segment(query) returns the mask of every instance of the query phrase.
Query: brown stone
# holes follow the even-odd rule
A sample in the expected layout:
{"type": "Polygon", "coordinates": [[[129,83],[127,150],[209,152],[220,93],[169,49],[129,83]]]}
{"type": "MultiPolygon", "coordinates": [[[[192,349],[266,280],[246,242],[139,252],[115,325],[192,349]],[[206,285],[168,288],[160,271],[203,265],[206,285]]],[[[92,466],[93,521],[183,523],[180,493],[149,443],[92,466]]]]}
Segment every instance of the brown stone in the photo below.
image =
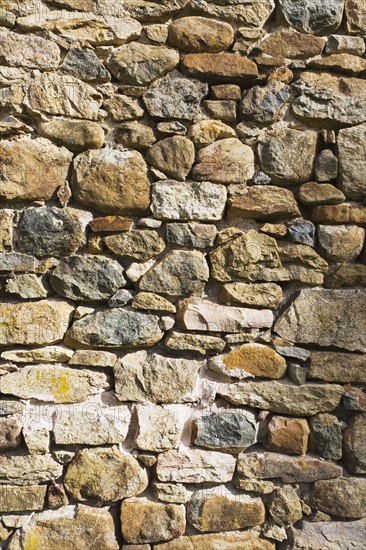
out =
{"type": "Polygon", "coordinates": [[[339,204],[346,200],[346,198],[342,191],[330,184],[324,183],[309,182],[304,184],[299,188],[299,192],[298,194],[300,202],[308,206],[325,205],[334,205],[339,204]]]}
{"type": "Polygon", "coordinates": [[[19,447],[21,443],[21,435],[22,425],[16,417],[9,417],[1,418],[0,416],[0,452],[11,450],[19,447]]]}
{"type": "Polygon", "coordinates": [[[340,72],[344,74],[356,76],[366,70],[366,60],[358,56],[347,53],[337,53],[315,60],[311,61],[308,65],[309,68],[333,72],[340,72]]]}
{"type": "Polygon", "coordinates": [[[132,228],[133,220],[128,218],[124,218],[120,216],[106,216],[99,218],[94,218],[89,224],[90,229],[94,232],[107,232],[124,231],[128,231],[132,228]]]}
{"type": "Polygon", "coordinates": [[[219,293],[219,299],[225,303],[231,305],[235,303],[250,306],[268,308],[277,308],[281,303],[283,296],[282,289],[280,286],[273,283],[238,283],[230,283],[223,285],[223,286],[219,293]]]}
{"type": "Polygon", "coordinates": [[[292,59],[313,57],[321,54],[322,51],[325,45],[325,40],[322,38],[298,32],[292,29],[282,29],[273,33],[260,44],[261,51],[266,54],[272,56],[281,56],[292,59]]]}
{"type": "Polygon", "coordinates": [[[216,54],[208,53],[202,53],[200,54],[188,54],[184,59],[182,65],[183,71],[188,75],[208,80],[214,82],[221,82],[244,83],[251,80],[255,80],[258,76],[258,71],[254,62],[245,57],[229,53],[216,54]]]}
{"type": "Polygon", "coordinates": [[[360,264],[338,264],[335,268],[329,271],[326,277],[325,282],[325,286],[328,288],[335,288],[354,287],[359,286],[366,287],[366,265],[360,264]]]}
{"type": "Polygon", "coordinates": [[[205,119],[190,126],[188,132],[188,136],[196,145],[201,147],[209,145],[217,140],[236,137],[236,132],[231,127],[219,120],[211,119],[205,119]]]}
{"type": "Polygon", "coordinates": [[[234,32],[231,25],[222,21],[200,17],[182,17],[173,21],[169,28],[169,43],[173,46],[185,52],[199,53],[202,52],[220,52],[226,50],[232,44],[234,37],[234,32]]]}
{"type": "Polygon", "coordinates": [[[292,191],[278,187],[270,186],[252,186],[244,190],[243,194],[235,194],[229,201],[228,219],[240,217],[264,221],[268,221],[291,218],[301,215],[292,191]]]}
{"type": "Polygon", "coordinates": [[[366,434],[366,414],[359,414],[353,418],[344,432],[343,439],[343,444],[344,454],[348,471],[354,474],[366,474],[366,450],[365,446],[366,434]]]}
{"type": "Polygon", "coordinates": [[[127,231],[121,234],[108,236],[103,239],[108,249],[118,256],[125,258],[131,258],[140,261],[145,261],[162,252],[165,248],[165,243],[156,231],[152,230],[137,230],[127,231]]]}
{"type": "Polygon", "coordinates": [[[267,429],[265,436],[265,445],[268,450],[281,453],[300,455],[305,455],[307,450],[309,434],[310,430],[307,421],[304,419],[283,417],[279,416],[273,416],[271,420],[268,422],[267,429]]]}
{"type": "Polygon", "coordinates": [[[266,540],[259,538],[259,533],[255,530],[247,530],[243,531],[235,531],[222,533],[201,535],[189,535],[178,538],[170,542],[160,545],[160,550],[218,550],[216,549],[225,550],[275,550],[274,544],[266,540]]]}
{"type": "Polygon", "coordinates": [[[331,223],[338,224],[347,223],[366,224],[366,206],[346,203],[332,206],[327,205],[321,206],[316,206],[313,211],[313,221],[323,223],[331,223]]]}
{"type": "Polygon", "coordinates": [[[321,511],[333,515],[343,518],[354,518],[356,519],[366,517],[366,478],[352,478],[338,477],[340,478],[330,480],[322,479],[315,482],[313,492],[310,496],[309,503],[321,511]]]}
{"type": "Polygon", "coordinates": [[[363,34],[366,30],[366,7],[363,0],[346,0],[345,5],[346,21],[347,31],[351,34],[356,34],[360,33],[363,34]]]}
{"type": "Polygon", "coordinates": [[[319,379],[328,382],[353,383],[366,383],[366,354],[354,354],[338,352],[329,352],[331,351],[320,352],[312,351],[310,358],[310,367],[308,373],[308,378],[313,379],[319,379]]]}
{"type": "Polygon", "coordinates": [[[162,172],[169,177],[177,180],[184,181],[191,169],[195,158],[195,150],[192,141],[183,136],[175,136],[169,137],[154,144],[148,149],[146,156],[147,162],[152,166],[162,172]]]}
{"type": "Polygon", "coordinates": [[[45,485],[41,486],[26,486],[22,487],[16,486],[2,485],[0,488],[0,512],[5,513],[12,513],[28,511],[28,512],[35,511],[39,511],[43,510],[47,487],[45,485]]]}
{"type": "Polygon", "coordinates": [[[211,91],[213,99],[224,100],[241,100],[241,90],[239,86],[232,84],[222,84],[220,85],[215,85],[211,87],[211,91]]]}

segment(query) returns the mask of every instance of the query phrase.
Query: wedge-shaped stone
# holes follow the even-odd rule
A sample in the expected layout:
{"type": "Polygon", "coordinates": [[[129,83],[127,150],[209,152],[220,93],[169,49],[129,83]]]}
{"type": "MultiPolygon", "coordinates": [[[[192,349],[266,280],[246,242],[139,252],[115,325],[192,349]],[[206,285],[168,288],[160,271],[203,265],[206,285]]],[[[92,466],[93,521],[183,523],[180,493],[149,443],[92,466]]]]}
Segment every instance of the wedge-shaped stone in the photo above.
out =
{"type": "Polygon", "coordinates": [[[338,385],[307,384],[302,386],[296,386],[287,384],[283,384],[275,381],[264,381],[262,382],[252,382],[224,385],[219,389],[219,393],[229,402],[238,405],[248,405],[252,407],[263,409],[278,413],[291,415],[308,416],[321,412],[333,411],[338,405],[344,392],[343,387],[338,385]]]}
{"type": "Polygon", "coordinates": [[[308,376],[311,379],[319,379],[328,382],[353,383],[366,383],[366,355],[360,354],[355,354],[336,352],[317,352],[313,351],[310,357],[310,366],[308,376]]]}
{"type": "Polygon", "coordinates": [[[354,550],[363,550],[366,536],[366,520],[350,521],[336,521],[332,520],[331,522],[310,522],[302,521],[297,528],[291,527],[287,530],[291,550],[302,550],[309,547],[313,550],[337,550],[349,546],[354,550]]]}
{"type": "Polygon", "coordinates": [[[10,455],[0,454],[0,486],[10,484],[20,486],[32,486],[36,484],[46,482],[52,479],[57,479],[62,473],[63,469],[62,465],[55,461],[50,454],[36,455],[10,455]]]}
{"type": "Polygon", "coordinates": [[[204,361],[179,358],[164,357],[155,353],[150,354],[144,350],[126,355],[115,364],[114,372],[116,385],[116,395],[120,401],[133,401],[142,402],[151,401],[155,403],[175,403],[194,402],[197,397],[195,392],[199,371],[204,365],[204,361]]]}
{"type": "Polygon", "coordinates": [[[42,548],[42,550],[51,550],[62,547],[66,550],[83,550],[92,547],[97,540],[99,550],[118,550],[119,546],[115,537],[115,525],[108,508],[96,508],[80,505],[70,505],[57,510],[48,510],[34,516],[30,522],[26,522],[15,534],[11,540],[9,550],[21,550],[25,548],[42,548]]]}
{"type": "Polygon", "coordinates": [[[137,460],[130,455],[123,454],[117,447],[107,448],[100,447],[92,449],[83,449],[78,452],[68,466],[65,477],[65,486],[69,494],[77,501],[91,501],[97,504],[106,504],[139,494],[145,490],[148,484],[148,479],[146,470],[142,468],[137,460]]]}
{"type": "Polygon", "coordinates": [[[4,513],[12,513],[28,511],[41,511],[43,508],[47,490],[47,486],[26,486],[22,487],[5,485],[0,487],[0,492],[1,496],[0,501],[0,512],[4,513]]]}
{"type": "Polygon", "coordinates": [[[63,346],[58,346],[49,346],[41,348],[31,349],[14,349],[10,351],[5,351],[1,353],[1,357],[3,360],[18,363],[53,363],[68,362],[74,354],[74,351],[63,346]]]}
{"type": "Polygon", "coordinates": [[[206,482],[221,483],[225,483],[231,480],[234,473],[236,461],[234,457],[225,453],[221,453],[212,451],[206,451],[191,449],[182,449],[178,451],[174,450],[159,455],[157,465],[157,476],[160,481],[168,482],[191,483],[202,483],[206,482]]]}
{"type": "Polygon", "coordinates": [[[342,467],[331,462],[324,461],[324,460],[307,456],[297,457],[274,453],[264,452],[257,452],[253,453],[244,453],[238,456],[237,472],[240,477],[252,479],[280,479],[285,483],[299,483],[312,482],[321,479],[329,479],[339,477],[342,473],[342,467]]]}
{"type": "Polygon", "coordinates": [[[366,517],[366,478],[341,478],[331,480],[321,479],[314,484],[313,491],[309,498],[309,504],[326,513],[343,518],[352,518],[357,519],[366,517]]]}
{"type": "Polygon", "coordinates": [[[1,389],[2,393],[12,395],[26,399],[35,399],[41,401],[56,403],[78,403],[84,401],[90,396],[99,393],[102,389],[107,389],[110,385],[105,374],[93,371],[74,369],[55,364],[48,365],[45,364],[36,366],[25,366],[15,372],[11,372],[1,377],[1,389]]]}
{"type": "Polygon", "coordinates": [[[319,184],[314,182],[309,182],[302,185],[299,189],[299,194],[298,194],[300,202],[308,206],[314,206],[324,204],[339,204],[346,200],[345,195],[336,187],[330,184],[324,183],[319,184]]]}
{"type": "Polygon", "coordinates": [[[177,318],[179,327],[189,330],[195,330],[209,332],[222,332],[237,333],[249,328],[268,328],[272,326],[273,320],[273,313],[269,310],[258,310],[246,308],[223,306],[209,301],[196,298],[191,298],[180,303],[177,318]]]}
{"type": "Polygon", "coordinates": [[[316,344],[322,346],[334,346],[348,350],[366,352],[366,318],[364,314],[366,306],[366,291],[357,289],[345,290],[304,289],[298,296],[287,311],[280,317],[275,326],[275,331],[281,336],[295,343],[310,344],[316,344]]]}
{"type": "Polygon", "coordinates": [[[251,80],[255,80],[258,76],[258,70],[256,64],[246,57],[229,53],[216,54],[212,53],[200,53],[198,54],[190,54],[186,55],[182,62],[183,72],[187,73],[188,75],[215,82],[226,82],[243,83],[251,80]]]}
{"type": "Polygon", "coordinates": [[[214,221],[221,219],[225,208],[227,192],[224,186],[207,182],[202,183],[190,182],[181,183],[173,180],[158,181],[152,185],[152,201],[151,208],[153,213],[156,218],[166,220],[191,220],[214,221]]]}
{"type": "Polygon", "coordinates": [[[292,191],[273,186],[252,186],[247,189],[241,194],[235,195],[229,199],[229,203],[228,218],[247,218],[264,221],[268,221],[289,219],[301,215],[292,191]]]}
{"type": "Polygon", "coordinates": [[[157,232],[153,230],[132,230],[124,233],[105,237],[104,241],[108,249],[118,256],[125,258],[131,258],[138,261],[146,261],[159,254],[165,249],[165,244],[163,240],[157,232]]]}
{"type": "Polygon", "coordinates": [[[163,333],[159,326],[159,318],[155,315],[140,312],[121,308],[114,308],[108,310],[100,311],[86,316],[79,320],[75,321],[71,329],[67,332],[66,339],[71,347],[80,348],[122,348],[127,347],[150,346],[162,339],[163,333]]]}
{"type": "Polygon", "coordinates": [[[107,147],[101,150],[93,150],[82,154],[75,159],[73,179],[75,198],[82,204],[106,213],[127,214],[139,214],[146,211],[150,202],[150,186],[147,174],[147,166],[140,152],[129,150],[124,151],[114,150],[107,147]]]}
{"type": "MultiPolygon", "coordinates": [[[[218,547],[221,550],[250,550],[275,550],[275,545],[266,540],[260,539],[257,531],[246,530],[244,531],[235,531],[213,534],[184,536],[160,545],[160,550],[216,550],[218,547]]],[[[355,550],[362,550],[358,548],[355,550]]]]}
{"type": "Polygon", "coordinates": [[[2,140],[0,146],[0,154],[2,161],[0,172],[1,176],[0,187],[0,198],[4,200],[17,201],[49,200],[59,186],[65,183],[72,158],[72,154],[67,149],[58,147],[51,142],[43,138],[30,139],[28,136],[17,140],[2,140]],[[23,159],[21,164],[19,158],[23,159]]]}
{"type": "Polygon", "coordinates": [[[71,315],[74,309],[71,305],[66,302],[54,300],[42,300],[37,302],[6,303],[2,302],[0,306],[1,331],[0,340],[0,346],[19,345],[43,345],[56,343],[62,340],[70,322],[71,315]]]}
{"type": "Polygon", "coordinates": [[[192,439],[195,445],[209,449],[236,453],[250,446],[256,442],[256,424],[254,415],[246,411],[229,409],[231,410],[220,410],[216,413],[209,415],[199,417],[194,420],[192,428],[192,439]]]}
{"type": "Polygon", "coordinates": [[[0,60],[3,65],[18,66],[25,68],[46,69],[48,70],[57,68],[60,61],[60,50],[56,43],[34,35],[22,35],[13,32],[3,28],[0,33],[0,60]]]}

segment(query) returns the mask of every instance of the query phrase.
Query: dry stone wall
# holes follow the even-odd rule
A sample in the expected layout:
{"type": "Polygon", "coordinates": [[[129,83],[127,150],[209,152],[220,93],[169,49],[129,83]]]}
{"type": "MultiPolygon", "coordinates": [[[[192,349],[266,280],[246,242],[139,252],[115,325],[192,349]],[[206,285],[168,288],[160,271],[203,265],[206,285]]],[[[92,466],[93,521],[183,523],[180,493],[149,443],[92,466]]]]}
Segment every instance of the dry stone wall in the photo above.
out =
{"type": "Polygon", "coordinates": [[[366,6],[364,0],[0,0],[0,548],[11,550],[322,550],[366,550],[366,178],[366,60],[365,56],[366,6]]]}

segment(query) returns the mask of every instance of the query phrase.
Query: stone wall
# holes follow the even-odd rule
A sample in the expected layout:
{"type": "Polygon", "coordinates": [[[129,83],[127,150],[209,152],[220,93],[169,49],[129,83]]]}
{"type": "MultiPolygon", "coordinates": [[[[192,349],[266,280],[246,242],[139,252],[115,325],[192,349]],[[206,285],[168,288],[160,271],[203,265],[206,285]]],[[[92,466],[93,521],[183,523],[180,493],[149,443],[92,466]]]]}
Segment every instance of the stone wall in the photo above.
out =
{"type": "Polygon", "coordinates": [[[366,550],[366,237],[366,61],[365,57],[366,3],[356,0],[0,0],[0,350],[0,548],[11,550],[297,550],[366,550]]]}

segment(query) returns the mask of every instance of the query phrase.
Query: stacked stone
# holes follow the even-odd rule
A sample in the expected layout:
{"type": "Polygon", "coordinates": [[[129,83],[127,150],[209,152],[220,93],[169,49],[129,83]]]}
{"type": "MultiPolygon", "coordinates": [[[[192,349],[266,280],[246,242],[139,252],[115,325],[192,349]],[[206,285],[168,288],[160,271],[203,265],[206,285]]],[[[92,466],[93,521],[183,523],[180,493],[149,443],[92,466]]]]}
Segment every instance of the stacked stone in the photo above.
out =
{"type": "Polygon", "coordinates": [[[366,6],[363,0],[231,0],[7,0],[0,10],[0,392],[0,548],[11,550],[99,549],[172,550],[340,550],[366,550],[366,241],[366,60],[365,56],[366,6]]]}

